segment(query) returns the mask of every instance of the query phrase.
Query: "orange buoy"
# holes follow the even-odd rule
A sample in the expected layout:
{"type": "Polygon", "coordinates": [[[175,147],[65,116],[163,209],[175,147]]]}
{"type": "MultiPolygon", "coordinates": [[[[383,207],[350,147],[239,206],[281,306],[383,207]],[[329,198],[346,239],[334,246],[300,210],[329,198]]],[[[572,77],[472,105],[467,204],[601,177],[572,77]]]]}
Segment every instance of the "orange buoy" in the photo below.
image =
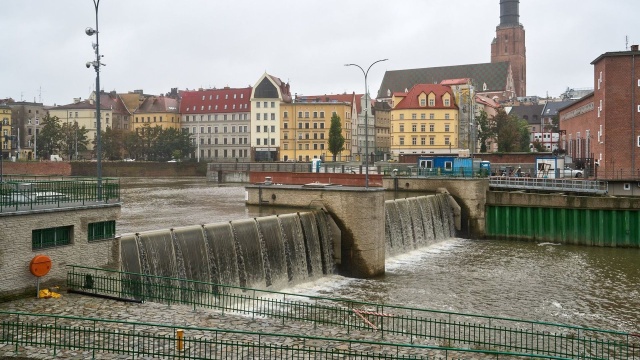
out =
{"type": "Polygon", "coordinates": [[[37,277],[41,277],[45,275],[50,271],[52,264],[50,257],[43,255],[36,255],[31,261],[29,267],[30,271],[33,275],[37,277]]]}

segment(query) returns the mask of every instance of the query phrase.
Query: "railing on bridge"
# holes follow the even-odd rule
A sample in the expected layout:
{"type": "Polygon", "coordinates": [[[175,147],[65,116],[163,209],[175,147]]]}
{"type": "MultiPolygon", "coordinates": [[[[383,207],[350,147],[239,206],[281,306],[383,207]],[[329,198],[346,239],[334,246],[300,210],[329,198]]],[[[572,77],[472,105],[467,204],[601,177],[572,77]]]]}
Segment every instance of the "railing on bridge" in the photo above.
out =
{"type": "Polygon", "coordinates": [[[94,294],[171,304],[180,304],[218,309],[222,312],[233,312],[253,316],[267,316],[285,321],[305,321],[320,325],[342,327],[349,331],[377,331],[381,338],[403,336],[410,344],[417,340],[431,340],[457,348],[487,349],[565,358],[630,358],[629,354],[640,355],[640,344],[633,334],[628,333],[533,321],[432,310],[346,300],[237,287],[187,280],[69,265],[67,283],[68,289],[94,294]]]}
{"type": "Polygon", "coordinates": [[[592,194],[597,194],[602,195],[608,193],[608,185],[606,181],[583,180],[567,179],[568,178],[560,179],[539,178],[521,177],[491,176],[489,182],[490,188],[518,190],[530,190],[579,193],[592,194]]]}
{"type": "MultiPolygon", "coordinates": [[[[537,355],[518,352],[507,352],[490,349],[459,349],[443,344],[443,346],[384,342],[277,333],[183,326],[70,316],[0,311],[0,344],[10,344],[15,355],[30,355],[29,350],[34,351],[41,358],[42,352],[31,348],[46,348],[45,357],[77,357],[80,351],[83,357],[106,358],[104,354],[126,356],[132,358],[143,357],[182,359],[452,359],[476,359],[482,356],[493,359],[529,358],[566,360],[568,357],[537,355]]],[[[595,359],[595,357],[584,357],[584,359],[595,359]]]]}
{"type": "Polygon", "coordinates": [[[114,178],[103,178],[101,184],[102,190],[100,199],[98,196],[98,182],[96,178],[76,177],[78,178],[68,177],[63,178],[5,175],[0,183],[0,212],[26,210],[32,210],[38,208],[65,207],[100,202],[104,203],[120,201],[120,189],[119,180],[114,178]]]}

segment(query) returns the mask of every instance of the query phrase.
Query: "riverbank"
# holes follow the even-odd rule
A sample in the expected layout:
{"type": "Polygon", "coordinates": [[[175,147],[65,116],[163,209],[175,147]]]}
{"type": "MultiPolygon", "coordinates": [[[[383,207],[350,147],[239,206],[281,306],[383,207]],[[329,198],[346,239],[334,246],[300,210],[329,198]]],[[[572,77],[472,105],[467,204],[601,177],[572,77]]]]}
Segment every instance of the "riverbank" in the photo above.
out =
{"type": "MultiPolygon", "coordinates": [[[[201,162],[144,162],[102,161],[102,177],[145,177],[149,178],[166,177],[206,177],[207,173],[207,163],[201,162]]],[[[3,174],[26,175],[81,176],[96,177],[97,162],[88,161],[60,162],[52,161],[14,162],[5,161],[3,164],[3,174]]]]}

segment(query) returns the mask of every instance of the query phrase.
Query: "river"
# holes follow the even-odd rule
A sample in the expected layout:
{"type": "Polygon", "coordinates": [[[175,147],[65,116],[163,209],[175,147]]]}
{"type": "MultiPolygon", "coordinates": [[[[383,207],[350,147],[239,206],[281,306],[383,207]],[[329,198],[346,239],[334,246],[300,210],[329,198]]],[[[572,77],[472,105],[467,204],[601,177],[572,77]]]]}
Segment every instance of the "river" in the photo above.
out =
{"type": "MultiPolygon", "coordinates": [[[[640,249],[630,249],[586,247],[541,243],[490,240],[471,240],[455,238],[425,248],[387,259],[385,275],[375,279],[353,279],[332,275],[311,283],[303,284],[282,291],[355,299],[365,301],[497,316],[512,317],[640,333],[640,249]]],[[[117,234],[170,228],[197,224],[216,223],[293,211],[293,210],[244,206],[245,191],[242,186],[219,186],[199,178],[163,178],[157,179],[121,178],[123,208],[121,216],[117,223],[117,234]]]]}

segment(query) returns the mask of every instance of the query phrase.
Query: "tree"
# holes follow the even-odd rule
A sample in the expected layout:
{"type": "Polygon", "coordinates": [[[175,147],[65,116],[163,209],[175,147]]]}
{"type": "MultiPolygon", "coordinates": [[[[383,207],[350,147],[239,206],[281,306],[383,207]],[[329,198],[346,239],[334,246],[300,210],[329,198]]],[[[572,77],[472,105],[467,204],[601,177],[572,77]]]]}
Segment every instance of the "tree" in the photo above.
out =
{"type": "Polygon", "coordinates": [[[124,133],[122,144],[124,152],[127,153],[129,158],[133,159],[140,158],[142,154],[141,150],[142,146],[142,140],[137,132],[132,131],[124,133]]]}
{"type": "Polygon", "coordinates": [[[89,131],[84,126],[80,129],[77,122],[71,123],[68,122],[64,124],[63,123],[61,129],[62,139],[61,152],[69,158],[67,159],[73,159],[77,160],[76,153],[80,153],[85,152],[88,148],[89,141],[87,135],[89,131]]]}
{"type": "Polygon", "coordinates": [[[118,160],[122,159],[123,151],[123,143],[124,131],[120,129],[114,129],[108,126],[105,131],[101,133],[102,148],[103,156],[110,160],[118,160]]]}
{"type": "Polygon", "coordinates": [[[48,113],[42,120],[40,124],[40,130],[37,135],[37,148],[36,150],[39,157],[49,158],[50,155],[59,153],[62,148],[63,142],[63,138],[62,127],[59,118],[56,116],[51,117],[48,113]]]}
{"type": "Polygon", "coordinates": [[[485,111],[481,111],[481,113],[475,117],[478,130],[478,140],[480,143],[480,152],[483,153],[487,152],[487,144],[488,140],[494,137],[493,127],[491,125],[489,120],[488,115],[485,111]]]}
{"type": "Polygon", "coordinates": [[[345,137],[342,134],[341,121],[340,117],[334,112],[331,119],[331,124],[329,132],[328,147],[329,152],[331,152],[334,162],[336,161],[336,157],[340,152],[344,150],[345,137]]]}
{"type": "Polygon", "coordinates": [[[529,152],[529,132],[527,126],[527,122],[519,118],[515,114],[509,115],[502,109],[499,109],[497,113],[492,120],[494,132],[498,146],[498,151],[503,152],[529,152]]]}

